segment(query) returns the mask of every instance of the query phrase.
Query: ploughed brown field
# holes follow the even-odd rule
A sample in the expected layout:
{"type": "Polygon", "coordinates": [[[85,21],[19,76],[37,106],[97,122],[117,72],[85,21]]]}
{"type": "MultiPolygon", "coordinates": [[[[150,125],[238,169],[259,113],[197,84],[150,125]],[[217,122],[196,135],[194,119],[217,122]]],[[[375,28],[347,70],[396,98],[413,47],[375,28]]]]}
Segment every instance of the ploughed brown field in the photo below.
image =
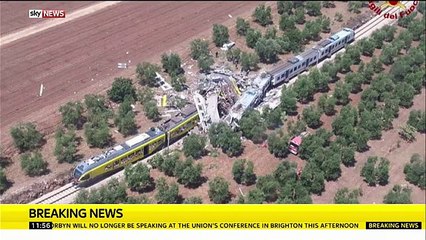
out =
{"type": "MultiPolygon", "coordinates": [[[[109,87],[114,77],[124,74],[117,67],[117,63],[131,61],[129,71],[134,72],[136,64],[142,61],[147,61],[206,30],[210,30],[212,25],[230,19],[228,14],[235,15],[252,10],[260,2],[141,2],[137,3],[125,2],[102,10],[8,44],[1,47],[1,66],[0,70],[1,80],[0,88],[1,116],[1,141],[6,151],[10,143],[9,129],[19,121],[36,121],[40,130],[51,128],[58,122],[58,107],[71,100],[78,100],[88,93],[97,93],[109,87]],[[43,97],[39,97],[40,84],[44,85],[43,97]]],[[[2,3],[2,31],[7,32],[28,25],[28,14],[28,9],[36,3],[27,3],[12,7],[12,3],[2,3]],[[26,20],[14,25],[13,21],[18,15],[26,20]]],[[[70,4],[71,8],[77,8],[86,5],[78,2],[70,4]]],[[[67,8],[63,5],[52,5],[51,8],[67,8]]]]}

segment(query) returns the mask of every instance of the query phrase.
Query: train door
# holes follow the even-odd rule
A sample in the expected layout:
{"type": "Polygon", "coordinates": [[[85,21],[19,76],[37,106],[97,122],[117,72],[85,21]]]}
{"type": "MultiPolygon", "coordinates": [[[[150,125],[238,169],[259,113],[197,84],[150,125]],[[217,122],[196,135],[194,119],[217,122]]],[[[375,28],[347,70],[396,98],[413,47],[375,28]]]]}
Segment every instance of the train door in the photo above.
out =
{"type": "Polygon", "coordinates": [[[143,156],[145,157],[146,156],[149,154],[149,145],[146,145],[144,148],[143,156]]]}

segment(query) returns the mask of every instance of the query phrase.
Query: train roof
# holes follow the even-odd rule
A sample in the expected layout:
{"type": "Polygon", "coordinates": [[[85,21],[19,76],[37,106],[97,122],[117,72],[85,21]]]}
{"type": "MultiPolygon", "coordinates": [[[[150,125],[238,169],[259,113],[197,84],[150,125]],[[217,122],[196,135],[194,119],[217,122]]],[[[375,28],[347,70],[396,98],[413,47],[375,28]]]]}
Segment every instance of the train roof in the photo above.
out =
{"type": "Polygon", "coordinates": [[[185,107],[179,112],[167,120],[162,123],[160,128],[165,132],[166,132],[173,128],[177,125],[184,121],[189,117],[197,113],[197,110],[195,106],[195,105],[190,104],[192,105],[188,105],[185,107]]]}
{"type": "Polygon", "coordinates": [[[150,130],[144,133],[138,135],[130,139],[119,145],[114,146],[114,147],[109,149],[103,153],[99,155],[94,156],[80,163],[76,168],[82,172],[84,172],[105,163],[126,152],[136,148],[147,142],[152,139],[159,136],[165,133],[157,128],[151,128],[150,130]]]}
{"type": "Polygon", "coordinates": [[[269,72],[270,74],[274,76],[282,71],[299,62],[300,61],[301,61],[304,59],[300,56],[295,56],[293,57],[282,64],[277,66],[277,67],[269,72]]]}
{"type": "Polygon", "coordinates": [[[309,56],[313,54],[317,54],[318,53],[316,49],[310,48],[310,49],[306,51],[299,55],[301,57],[304,59],[309,56]]]}

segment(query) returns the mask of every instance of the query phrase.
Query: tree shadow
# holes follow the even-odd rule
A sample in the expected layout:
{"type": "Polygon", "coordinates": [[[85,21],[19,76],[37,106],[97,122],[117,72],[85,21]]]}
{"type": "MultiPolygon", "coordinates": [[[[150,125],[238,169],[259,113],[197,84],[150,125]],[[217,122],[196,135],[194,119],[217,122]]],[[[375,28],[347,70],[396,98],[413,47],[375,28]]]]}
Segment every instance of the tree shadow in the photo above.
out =
{"type": "Polygon", "coordinates": [[[4,184],[4,188],[2,189],[0,189],[0,194],[2,194],[8,190],[9,188],[13,186],[14,182],[9,180],[10,179],[6,179],[6,181],[2,184],[4,184]]]}
{"type": "Polygon", "coordinates": [[[203,176],[199,178],[199,182],[198,180],[195,184],[190,184],[186,186],[185,187],[189,189],[195,189],[199,187],[208,181],[208,178],[204,176],[203,176]]]}
{"type": "Polygon", "coordinates": [[[1,156],[0,159],[0,167],[5,168],[11,164],[12,162],[12,161],[9,157],[3,156],[1,156]]]}

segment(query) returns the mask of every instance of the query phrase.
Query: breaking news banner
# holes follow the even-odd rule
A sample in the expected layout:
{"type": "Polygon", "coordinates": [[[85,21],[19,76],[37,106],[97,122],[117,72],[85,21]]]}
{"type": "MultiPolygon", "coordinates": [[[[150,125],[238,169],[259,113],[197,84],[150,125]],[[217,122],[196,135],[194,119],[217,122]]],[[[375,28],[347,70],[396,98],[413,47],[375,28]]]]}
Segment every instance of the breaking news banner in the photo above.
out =
{"type": "Polygon", "coordinates": [[[277,236],[296,237],[300,239],[331,239],[331,237],[349,239],[424,239],[425,229],[425,205],[149,205],[31,205],[2,204],[0,208],[2,239],[22,239],[26,237],[49,239],[73,239],[80,237],[87,239],[92,236],[98,239],[132,239],[136,236],[159,239],[182,239],[221,239],[225,238],[246,239],[277,239],[277,236]]]}

